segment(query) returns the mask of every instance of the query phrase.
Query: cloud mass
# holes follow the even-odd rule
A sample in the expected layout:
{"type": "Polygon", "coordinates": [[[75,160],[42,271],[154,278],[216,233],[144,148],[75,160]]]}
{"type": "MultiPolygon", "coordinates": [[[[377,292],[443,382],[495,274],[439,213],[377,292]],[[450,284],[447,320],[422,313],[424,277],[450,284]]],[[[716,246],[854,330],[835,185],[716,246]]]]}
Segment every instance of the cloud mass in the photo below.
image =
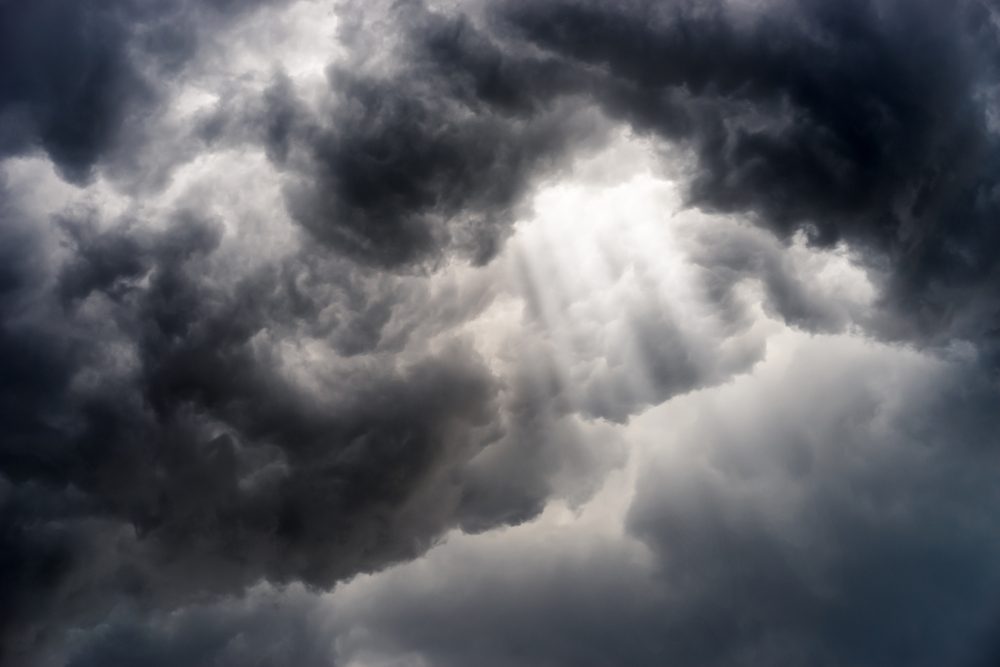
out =
{"type": "Polygon", "coordinates": [[[984,1],[817,0],[513,1],[144,0],[0,2],[0,662],[18,667],[117,665],[774,665],[994,665],[1000,653],[996,519],[1000,208],[1000,6],[984,1]]]}

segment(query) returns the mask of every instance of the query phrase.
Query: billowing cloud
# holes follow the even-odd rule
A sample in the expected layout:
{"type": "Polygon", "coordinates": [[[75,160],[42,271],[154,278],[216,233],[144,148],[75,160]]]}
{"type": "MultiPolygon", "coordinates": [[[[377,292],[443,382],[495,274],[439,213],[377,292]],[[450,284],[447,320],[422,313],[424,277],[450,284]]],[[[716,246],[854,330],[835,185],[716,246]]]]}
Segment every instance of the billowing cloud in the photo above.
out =
{"type": "Polygon", "coordinates": [[[997,302],[998,8],[989,2],[785,1],[328,2],[321,0],[0,3],[0,659],[13,665],[170,664],[682,664],[990,664],[996,655],[994,503],[997,302]]]}
{"type": "Polygon", "coordinates": [[[787,237],[802,228],[820,245],[846,241],[868,254],[868,261],[891,265],[884,296],[892,319],[879,329],[888,336],[984,338],[995,328],[990,300],[983,296],[995,273],[992,254],[997,203],[993,181],[997,151],[995,104],[996,9],[985,3],[809,2],[777,2],[748,7],[737,3],[610,3],[571,1],[505,5],[502,15],[526,40],[571,70],[592,77],[586,89],[605,111],[640,130],[689,147],[696,160],[688,197],[693,206],[749,214],[755,221],[787,237]]]}
{"type": "MultiPolygon", "coordinates": [[[[322,653],[327,664],[512,665],[618,664],[753,665],[783,662],[828,665],[938,664],[985,665],[995,660],[996,570],[996,447],[984,446],[981,434],[995,427],[995,417],[982,409],[995,398],[995,387],[963,355],[944,360],[842,336],[810,337],[786,332],[783,351],[731,385],[691,394],[644,414],[627,429],[637,454],[634,466],[610,476],[603,490],[577,513],[553,505],[537,520],[502,531],[473,535],[455,533],[421,560],[357,579],[329,594],[309,598],[316,609],[297,626],[317,633],[302,644],[322,653]],[[961,415],[958,427],[946,415],[961,415]]],[[[176,646],[196,645],[204,630],[174,632],[205,612],[194,609],[168,624],[146,627],[151,645],[173,638],[176,646]]],[[[89,636],[84,655],[104,654],[122,642],[107,632],[89,636]]],[[[283,605],[303,605],[300,592],[271,592],[283,605]]],[[[255,622],[249,619],[234,634],[239,638],[255,622]]],[[[229,619],[229,605],[221,606],[218,617],[229,619]]]]}

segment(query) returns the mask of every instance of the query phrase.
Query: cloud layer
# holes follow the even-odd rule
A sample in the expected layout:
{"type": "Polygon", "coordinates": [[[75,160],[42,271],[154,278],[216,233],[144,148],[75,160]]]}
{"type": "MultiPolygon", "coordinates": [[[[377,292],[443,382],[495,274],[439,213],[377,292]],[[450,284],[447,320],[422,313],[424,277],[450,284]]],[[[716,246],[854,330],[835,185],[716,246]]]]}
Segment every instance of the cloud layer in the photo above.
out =
{"type": "Polygon", "coordinates": [[[0,5],[0,660],[15,666],[165,664],[522,665],[992,664],[997,655],[995,510],[997,301],[999,8],[988,2],[849,0],[682,1],[416,2],[48,0],[0,5]]]}

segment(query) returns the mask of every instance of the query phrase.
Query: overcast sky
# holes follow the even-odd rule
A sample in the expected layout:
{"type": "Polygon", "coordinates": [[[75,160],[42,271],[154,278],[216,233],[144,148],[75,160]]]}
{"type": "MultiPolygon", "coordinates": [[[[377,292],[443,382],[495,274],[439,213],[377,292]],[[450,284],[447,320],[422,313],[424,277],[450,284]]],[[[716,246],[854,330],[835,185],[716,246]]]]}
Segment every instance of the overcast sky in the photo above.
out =
{"type": "Polygon", "coordinates": [[[0,0],[0,664],[25,667],[994,667],[1000,655],[1000,3],[981,0],[0,0]]]}

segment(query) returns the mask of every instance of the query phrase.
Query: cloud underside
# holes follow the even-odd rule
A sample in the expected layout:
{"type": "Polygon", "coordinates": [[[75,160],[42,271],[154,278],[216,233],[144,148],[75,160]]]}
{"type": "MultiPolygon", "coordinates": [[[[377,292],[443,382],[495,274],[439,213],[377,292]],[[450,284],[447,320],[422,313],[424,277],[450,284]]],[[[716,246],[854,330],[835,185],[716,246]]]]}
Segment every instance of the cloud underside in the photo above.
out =
{"type": "Polygon", "coordinates": [[[0,660],[13,665],[247,664],[442,665],[990,665],[998,658],[995,483],[1000,206],[997,103],[1000,9],[989,2],[795,1],[300,2],[260,0],[66,2],[0,3],[0,660]]]}

